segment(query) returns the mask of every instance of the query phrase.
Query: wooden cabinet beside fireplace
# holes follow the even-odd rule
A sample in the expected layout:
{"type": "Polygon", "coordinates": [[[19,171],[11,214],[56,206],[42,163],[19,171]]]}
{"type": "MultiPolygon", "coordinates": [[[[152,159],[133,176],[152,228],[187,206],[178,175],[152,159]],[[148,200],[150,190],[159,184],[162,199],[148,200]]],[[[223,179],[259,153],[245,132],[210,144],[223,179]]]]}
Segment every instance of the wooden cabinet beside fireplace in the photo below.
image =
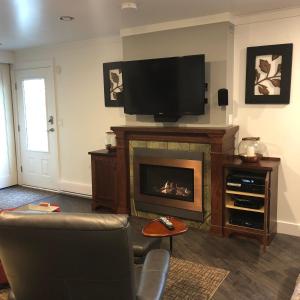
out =
{"type": "Polygon", "coordinates": [[[258,239],[264,246],[269,245],[277,231],[277,199],[278,177],[278,167],[281,159],[276,158],[265,158],[256,163],[243,163],[240,159],[235,157],[231,160],[223,164],[224,178],[223,207],[223,235],[228,236],[234,234],[241,235],[258,239]],[[245,192],[236,190],[227,185],[226,179],[229,174],[241,174],[247,178],[251,178],[251,176],[259,176],[264,179],[264,189],[260,192],[245,192]],[[236,206],[235,199],[238,199],[239,197],[243,197],[247,199],[253,199],[256,201],[261,201],[261,207],[253,208],[236,206]],[[253,224],[249,223],[247,220],[249,217],[257,221],[256,225],[261,223],[261,228],[253,228],[253,224]]]}
{"type": "Polygon", "coordinates": [[[116,192],[117,188],[116,177],[116,152],[109,152],[106,150],[90,151],[89,153],[91,156],[92,182],[92,209],[95,210],[96,208],[101,207],[111,210],[114,213],[116,209],[116,192]]]}

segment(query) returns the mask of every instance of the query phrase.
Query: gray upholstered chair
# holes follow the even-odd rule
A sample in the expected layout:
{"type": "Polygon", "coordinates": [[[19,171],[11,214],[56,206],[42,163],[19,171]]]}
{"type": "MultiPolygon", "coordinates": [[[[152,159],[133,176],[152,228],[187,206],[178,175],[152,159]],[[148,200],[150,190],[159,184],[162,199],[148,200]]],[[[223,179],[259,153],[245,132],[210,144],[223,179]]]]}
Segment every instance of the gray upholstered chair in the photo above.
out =
{"type": "Polygon", "coordinates": [[[169,253],[161,249],[149,251],[143,266],[135,266],[133,262],[133,252],[131,243],[130,228],[127,216],[121,215],[75,214],[64,213],[52,214],[25,212],[5,212],[0,214],[0,256],[13,292],[10,296],[11,299],[22,300],[61,300],[132,299],[162,299],[168,271],[169,259],[169,253]]]}
{"type": "Polygon", "coordinates": [[[132,246],[133,247],[134,261],[135,264],[140,264],[144,263],[144,261],[149,251],[156,249],[159,249],[161,245],[161,238],[153,237],[145,237],[142,235],[142,231],[137,229],[132,227],[131,225],[132,246]]]}

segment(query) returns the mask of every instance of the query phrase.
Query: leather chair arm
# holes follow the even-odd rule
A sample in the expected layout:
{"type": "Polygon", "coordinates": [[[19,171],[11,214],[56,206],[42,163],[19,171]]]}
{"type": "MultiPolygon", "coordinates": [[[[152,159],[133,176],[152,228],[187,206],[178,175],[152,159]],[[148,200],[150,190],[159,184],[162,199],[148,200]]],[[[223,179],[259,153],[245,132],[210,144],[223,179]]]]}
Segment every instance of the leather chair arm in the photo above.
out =
{"type": "Polygon", "coordinates": [[[137,300],[157,300],[162,299],[165,286],[167,278],[169,267],[169,261],[170,255],[168,251],[161,249],[157,249],[155,250],[151,250],[146,257],[142,270],[141,275],[140,281],[137,292],[137,300]]]}

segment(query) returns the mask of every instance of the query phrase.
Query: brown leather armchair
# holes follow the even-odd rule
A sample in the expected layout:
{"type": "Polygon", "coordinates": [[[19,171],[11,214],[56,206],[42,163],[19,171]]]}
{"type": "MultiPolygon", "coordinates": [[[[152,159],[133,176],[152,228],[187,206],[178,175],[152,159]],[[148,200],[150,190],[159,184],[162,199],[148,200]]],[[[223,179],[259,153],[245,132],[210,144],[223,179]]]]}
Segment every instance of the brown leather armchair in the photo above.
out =
{"type": "Polygon", "coordinates": [[[130,299],[153,300],[162,298],[168,271],[169,259],[169,252],[161,249],[149,251],[143,266],[135,266],[133,262],[133,253],[131,244],[130,227],[127,216],[121,215],[77,214],[64,213],[54,214],[26,212],[5,212],[0,214],[0,257],[7,275],[12,291],[10,298],[18,300],[63,300],[130,299]]]}

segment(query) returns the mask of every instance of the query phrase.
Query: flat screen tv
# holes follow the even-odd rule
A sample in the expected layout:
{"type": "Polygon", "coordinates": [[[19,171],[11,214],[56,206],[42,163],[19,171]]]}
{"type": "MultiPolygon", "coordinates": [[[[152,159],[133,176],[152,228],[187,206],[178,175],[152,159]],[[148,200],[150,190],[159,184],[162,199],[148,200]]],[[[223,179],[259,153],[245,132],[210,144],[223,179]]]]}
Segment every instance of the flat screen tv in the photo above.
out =
{"type": "Polygon", "coordinates": [[[205,55],[193,55],[189,56],[130,61],[123,62],[122,70],[123,74],[124,98],[124,110],[126,114],[132,114],[151,115],[165,117],[179,117],[183,115],[199,115],[204,114],[205,82],[205,55]]]}

